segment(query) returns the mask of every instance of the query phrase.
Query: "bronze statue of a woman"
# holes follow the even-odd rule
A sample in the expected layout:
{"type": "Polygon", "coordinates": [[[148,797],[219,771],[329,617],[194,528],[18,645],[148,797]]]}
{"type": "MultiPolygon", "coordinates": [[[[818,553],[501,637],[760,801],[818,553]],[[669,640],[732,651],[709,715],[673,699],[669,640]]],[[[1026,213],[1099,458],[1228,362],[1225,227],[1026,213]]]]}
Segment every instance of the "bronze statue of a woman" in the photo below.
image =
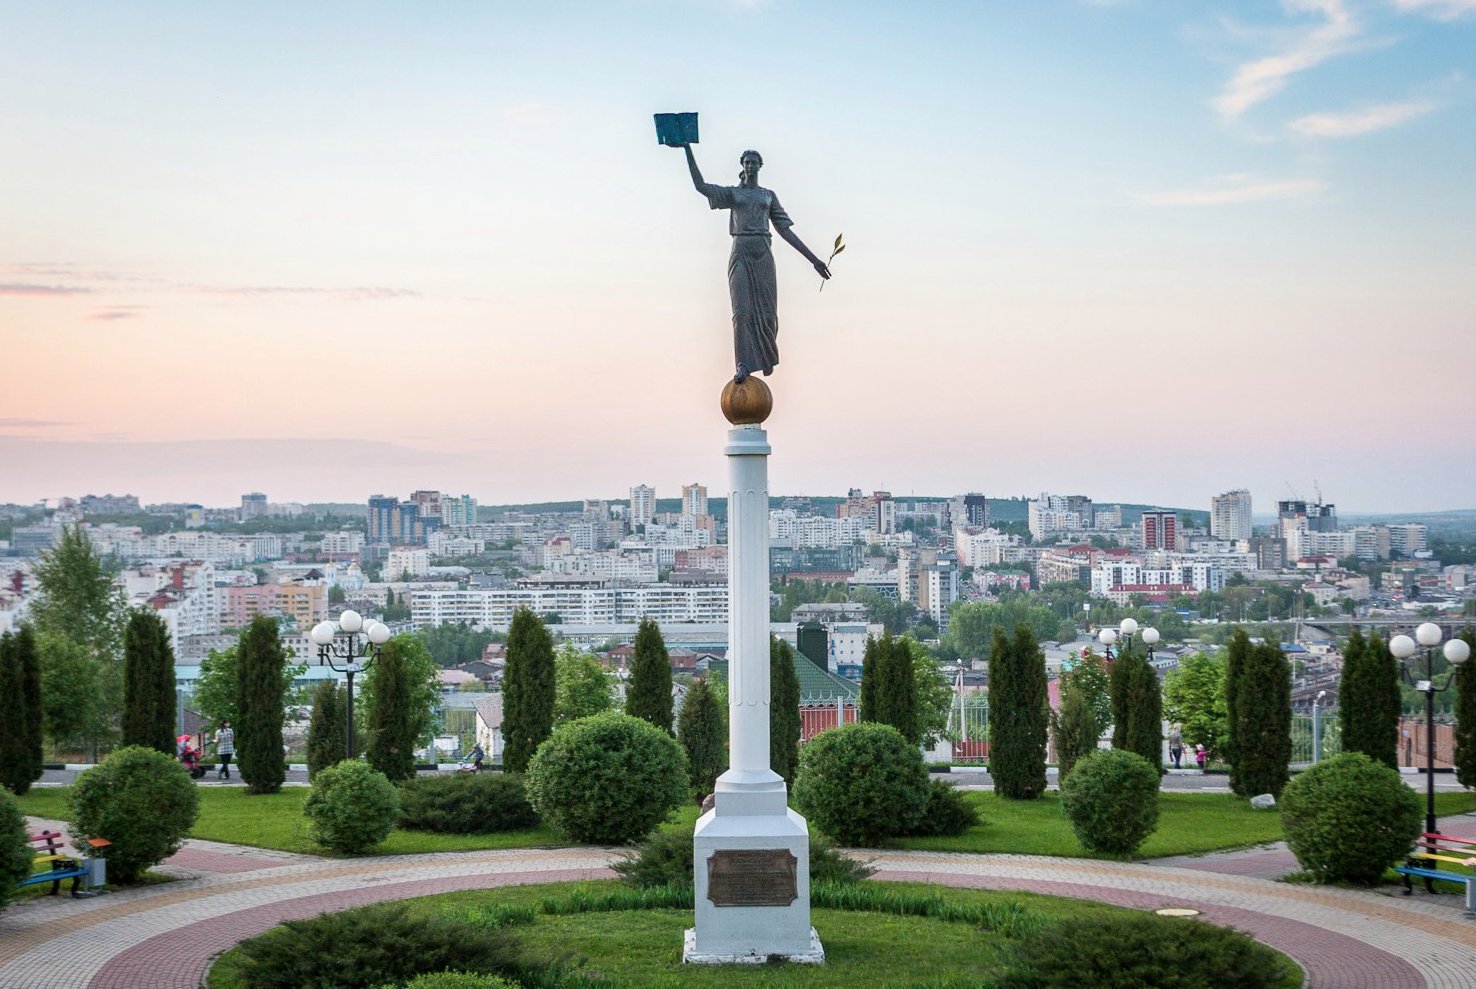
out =
{"type": "Polygon", "coordinates": [[[829,268],[793,233],[792,222],[773,191],[758,186],[758,173],[764,161],[758,151],[748,150],[741,155],[740,185],[729,187],[705,183],[689,143],[682,145],[696,191],[707,198],[710,208],[730,210],[729,229],[734,241],[727,266],[732,313],[736,367],[734,382],[743,382],[753,370],[769,375],[778,363],[777,281],[771,248],[770,226],[813,265],[822,278],[830,278],[829,268]]]}

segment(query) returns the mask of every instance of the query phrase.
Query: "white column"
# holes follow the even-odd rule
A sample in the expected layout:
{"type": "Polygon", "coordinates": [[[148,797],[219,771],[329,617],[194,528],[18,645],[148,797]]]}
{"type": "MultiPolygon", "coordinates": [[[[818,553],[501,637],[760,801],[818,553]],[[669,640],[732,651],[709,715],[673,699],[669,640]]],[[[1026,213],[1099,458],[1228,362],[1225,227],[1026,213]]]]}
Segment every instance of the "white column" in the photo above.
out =
{"type": "Polygon", "coordinates": [[[726,792],[776,791],[783,795],[784,782],[769,766],[770,699],[767,459],[771,451],[765,431],[758,425],[730,428],[725,452],[729,467],[728,536],[729,548],[729,689],[730,769],[716,783],[719,802],[726,792]]]}

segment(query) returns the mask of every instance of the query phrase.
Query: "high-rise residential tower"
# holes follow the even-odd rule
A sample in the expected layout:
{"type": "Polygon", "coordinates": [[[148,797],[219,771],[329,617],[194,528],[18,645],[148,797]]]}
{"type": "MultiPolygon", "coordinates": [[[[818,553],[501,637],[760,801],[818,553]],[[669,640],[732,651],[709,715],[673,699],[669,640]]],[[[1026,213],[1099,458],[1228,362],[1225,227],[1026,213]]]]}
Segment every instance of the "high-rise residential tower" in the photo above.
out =
{"type": "Polygon", "coordinates": [[[682,515],[694,517],[708,515],[707,496],[707,490],[705,486],[695,482],[691,484],[682,486],[682,515]]]}
{"type": "Polygon", "coordinates": [[[1230,540],[1249,540],[1252,535],[1252,500],[1250,492],[1245,489],[1237,489],[1212,497],[1210,524],[1211,535],[1216,538],[1230,540]]]}
{"type": "Polygon", "coordinates": [[[629,522],[631,526],[650,524],[654,519],[656,498],[654,488],[644,485],[637,485],[629,490],[629,522]]]}

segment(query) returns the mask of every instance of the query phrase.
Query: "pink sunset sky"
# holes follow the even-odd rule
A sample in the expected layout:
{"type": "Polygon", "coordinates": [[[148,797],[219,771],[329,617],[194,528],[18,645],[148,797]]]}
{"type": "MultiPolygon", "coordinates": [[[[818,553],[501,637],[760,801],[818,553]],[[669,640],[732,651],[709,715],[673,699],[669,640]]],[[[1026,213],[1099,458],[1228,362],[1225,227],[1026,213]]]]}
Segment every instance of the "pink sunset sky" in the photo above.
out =
{"type": "Polygon", "coordinates": [[[470,493],[484,503],[622,496],[631,484],[723,486],[723,422],[715,400],[732,362],[725,270],[727,222],[692,191],[679,152],[655,145],[653,111],[700,110],[698,157],[710,181],[734,182],[739,151],[755,146],[799,233],[822,257],[839,232],[849,245],[824,293],[803,259],[776,240],[782,314],[770,486],[775,493],[842,493],[851,486],[924,494],[1080,491],[1101,499],[1200,507],[1227,488],[1250,487],[1260,509],[1314,484],[1347,511],[1405,511],[1476,507],[1476,440],[1469,384],[1476,364],[1476,186],[1472,182],[1476,2],[1314,0],[1208,7],[1173,3],[899,4],[631,0],[609,4],[173,7],[138,4],[11,8],[0,43],[0,188],[0,502],[110,492],[223,506],[256,489],[279,501],[352,501],[424,487],[470,493]]]}

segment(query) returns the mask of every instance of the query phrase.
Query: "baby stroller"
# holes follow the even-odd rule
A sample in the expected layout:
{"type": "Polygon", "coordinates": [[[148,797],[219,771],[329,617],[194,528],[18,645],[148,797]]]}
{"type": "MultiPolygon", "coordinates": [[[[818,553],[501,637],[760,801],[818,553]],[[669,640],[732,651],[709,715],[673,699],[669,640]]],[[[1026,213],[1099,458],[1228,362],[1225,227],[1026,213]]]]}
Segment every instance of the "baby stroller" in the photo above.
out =
{"type": "Polygon", "coordinates": [[[187,744],[179,756],[181,762],[189,772],[192,779],[197,780],[203,778],[206,773],[206,768],[200,763],[199,752],[187,744]]]}

